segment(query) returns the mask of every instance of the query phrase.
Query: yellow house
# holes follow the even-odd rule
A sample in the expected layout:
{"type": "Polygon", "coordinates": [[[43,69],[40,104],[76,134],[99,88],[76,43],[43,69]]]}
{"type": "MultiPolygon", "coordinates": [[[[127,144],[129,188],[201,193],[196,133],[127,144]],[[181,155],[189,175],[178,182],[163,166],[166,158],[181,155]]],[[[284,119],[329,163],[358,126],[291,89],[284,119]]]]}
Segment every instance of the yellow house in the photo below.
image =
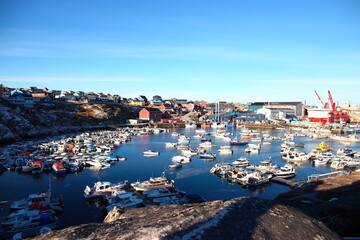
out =
{"type": "Polygon", "coordinates": [[[145,102],[144,101],[136,100],[133,99],[133,101],[132,99],[130,103],[129,101],[129,105],[134,106],[144,106],[145,104],[145,102]]]}

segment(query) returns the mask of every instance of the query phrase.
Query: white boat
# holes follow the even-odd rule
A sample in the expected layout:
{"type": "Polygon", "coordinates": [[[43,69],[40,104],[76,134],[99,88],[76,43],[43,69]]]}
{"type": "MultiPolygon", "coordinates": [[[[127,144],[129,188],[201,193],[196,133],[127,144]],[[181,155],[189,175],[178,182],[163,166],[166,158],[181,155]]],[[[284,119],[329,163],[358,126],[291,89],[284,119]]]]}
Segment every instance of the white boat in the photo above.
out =
{"type": "Polygon", "coordinates": [[[116,207],[131,208],[135,208],[139,206],[143,201],[142,199],[138,198],[124,198],[126,199],[122,199],[117,202],[110,205],[106,207],[107,211],[109,212],[113,210],[115,206],[116,207]]]}
{"type": "Polygon", "coordinates": [[[0,236],[4,238],[8,239],[15,235],[16,234],[21,233],[25,235],[34,236],[39,235],[39,232],[42,228],[47,227],[51,229],[58,229],[59,227],[58,223],[55,220],[49,213],[43,213],[36,216],[25,218],[16,218],[16,221],[7,224],[3,222],[2,224],[2,228],[0,231],[0,236]]]}
{"type": "Polygon", "coordinates": [[[344,161],[339,159],[334,160],[333,158],[331,165],[330,163],[330,168],[338,170],[339,169],[343,169],[348,166],[348,161],[344,161]]]}
{"type": "Polygon", "coordinates": [[[196,132],[194,133],[200,134],[204,134],[207,132],[203,129],[198,129],[194,131],[196,132]]]}
{"type": "Polygon", "coordinates": [[[194,138],[202,138],[203,136],[204,135],[197,134],[192,137],[194,138]]]}
{"type": "Polygon", "coordinates": [[[247,158],[243,157],[241,157],[231,163],[233,166],[240,167],[245,167],[250,166],[250,162],[247,158]]]}
{"type": "Polygon", "coordinates": [[[200,159],[205,159],[212,160],[216,158],[216,154],[214,153],[202,153],[204,154],[200,154],[200,159]]]}
{"type": "Polygon", "coordinates": [[[160,198],[165,197],[175,196],[184,195],[185,193],[181,191],[176,190],[174,187],[165,187],[167,188],[162,188],[148,192],[143,192],[144,196],[145,194],[148,199],[160,198]]]}
{"type": "Polygon", "coordinates": [[[207,141],[204,141],[206,142],[201,142],[199,145],[199,147],[206,148],[211,148],[215,146],[215,144],[214,146],[211,142],[207,141]]]}
{"type": "Polygon", "coordinates": [[[355,135],[357,134],[350,134],[352,135],[342,136],[338,136],[336,135],[330,136],[330,139],[339,141],[348,142],[360,142],[360,139],[355,135]]]}
{"type": "Polygon", "coordinates": [[[61,195],[59,198],[58,198],[51,196],[51,192],[49,190],[47,193],[31,194],[29,195],[27,199],[24,199],[13,202],[13,203],[10,207],[11,210],[14,211],[28,208],[31,209],[36,209],[44,207],[49,207],[54,210],[57,211],[62,211],[63,209],[64,203],[61,195]]]}
{"type": "Polygon", "coordinates": [[[165,145],[167,147],[174,147],[178,145],[178,143],[166,142],[165,145]]]}
{"type": "Polygon", "coordinates": [[[91,188],[88,186],[85,187],[84,194],[83,193],[84,198],[89,199],[90,199],[109,196],[113,194],[114,192],[119,191],[124,187],[126,183],[116,184],[110,183],[112,182],[103,181],[99,181],[93,184],[95,185],[91,188]]]}
{"type": "Polygon", "coordinates": [[[180,155],[176,155],[178,156],[173,156],[171,160],[174,162],[187,163],[191,161],[191,158],[186,156],[180,155]]]}
{"type": "Polygon", "coordinates": [[[244,151],[244,153],[259,153],[260,151],[260,149],[258,148],[251,147],[247,147],[244,151]]]}
{"type": "Polygon", "coordinates": [[[144,156],[158,156],[160,153],[157,151],[148,150],[143,152],[144,156]]]}
{"type": "Polygon", "coordinates": [[[297,149],[291,148],[283,148],[280,154],[284,160],[291,161],[305,161],[309,160],[310,156],[311,155],[306,154],[303,152],[297,149]]]}
{"type": "Polygon", "coordinates": [[[119,190],[121,191],[114,191],[113,194],[105,198],[105,201],[110,205],[118,202],[122,199],[129,198],[137,198],[135,197],[133,192],[128,192],[124,190],[119,190]]]}
{"type": "Polygon", "coordinates": [[[17,218],[15,217],[26,216],[31,216],[38,215],[42,213],[47,213],[54,214],[55,212],[48,207],[44,209],[40,211],[41,210],[35,209],[29,209],[27,208],[21,209],[17,211],[10,213],[6,218],[6,219],[17,218]]]}
{"type": "Polygon", "coordinates": [[[232,150],[227,148],[221,148],[218,150],[219,154],[232,154],[232,150]]]}
{"type": "Polygon", "coordinates": [[[196,124],[192,123],[188,123],[190,124],[185,124],[185,128],[196,128],[197,127],[196,124]]]}
{"type": "Polygon", "coordinates": [[[246,181],[242,184],[246,185],[253,186],[258,186],[266,183],[269,182],[272,177],[272,174],[268,174],[261,172],[255,172],[251,174],[246,175],[248,176],[246,181]]]}
{"type": "Polygon", "coordinates": [[[259,163],[257,166],[250,166],[246,168],[259,171],[267,172],[271,172],[271,173],[275,172],[278,168],[278,166],[277,165],[273,165],[271,161],[269,160],[264,160],[260,162],[259,163]]]}
{"type": "Polygon", "coordinates": [[[149,180],[145,181],[138,181],[134,183],[131,183],[131,186],[137,191],[144,191],[161,188],[168,187],[172,187],[174,182],[173,180],[167,180],[165,176],[165,172],[162,173],[164,174],[160,177],[152,178],[152,176],[149,180]]]}
{"type": "Polygon", "coordinates": [[[180,162],[175,162],[169,165],[170,170],[171,169],[175,169],[180,168],[182,167],[182,163],[180,162]]]}
{"type": "Polygon", "coordinates": [[[319,165],[327,165],[329,163],[330,159],[328,158],[319,158],[314,160],[313,161],[314,165],[318,166],[319,165]]]}
{"type": "MultiPolygon", "coordinates": [[[[178,196],[172,196],[168,197],[156,198],[152,199],[152,202],[157,203],[171,202],[172,201],[178,200],[181,198],[178,196]]],[[[162,205],[164,205],[163,203],[162,205]]]]}
{"type": "Polygon", "coordinates": [[[293,166],[289,164],[285,164],[285,165],[279,168],[279,170],[275,171],[274,174],[276,177],[283,178],[291,178],[296,176],[296,171],[294,167],[293,169],[293,166]]]}
{"type": "Polygon", "coordinates": [[[187,150],[181,150],[182,155],[190,157],[190,156],[194,156],[198,154],[198,151],[196,150],[189,149],[187,150]]]}

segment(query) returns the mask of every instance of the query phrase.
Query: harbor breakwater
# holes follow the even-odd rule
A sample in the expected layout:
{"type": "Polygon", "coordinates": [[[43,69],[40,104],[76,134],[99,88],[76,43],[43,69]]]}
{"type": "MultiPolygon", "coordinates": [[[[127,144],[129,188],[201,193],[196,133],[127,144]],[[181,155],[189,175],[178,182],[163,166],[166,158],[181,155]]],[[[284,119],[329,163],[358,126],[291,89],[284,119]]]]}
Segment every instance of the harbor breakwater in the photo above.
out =
{"type": "Polygon", "coordinates": [[[0,143],[7,143],[33,137],[39,137],[92,129],[103,129],[110,125],[114,125],[126,123],[127,119],[132,118],[136,118],[138,113],[138,109],[118,104],[77,104],[65,102],[56,102],[36,105],[34,108],[29,109],[22,106],[12,105],[3,100],[0,104],[0,143]]]}

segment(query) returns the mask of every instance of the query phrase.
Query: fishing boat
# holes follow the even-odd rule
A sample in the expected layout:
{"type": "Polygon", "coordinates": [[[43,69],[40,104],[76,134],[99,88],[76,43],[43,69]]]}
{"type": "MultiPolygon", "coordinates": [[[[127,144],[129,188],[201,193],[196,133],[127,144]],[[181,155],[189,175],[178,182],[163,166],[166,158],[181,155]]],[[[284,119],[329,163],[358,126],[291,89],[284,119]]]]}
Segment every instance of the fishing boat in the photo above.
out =
{"type": "Polygon", "coordinates": [[[56,211],[61,211],[63,210],[64,202],[61,194],[58,198],[51,196],[51,192],[50,189],[47,193],[31,194],[28,197],[28,198],[16,201],[14,201],[10,206],[11,211],[15,211],[23,209],[36,209],[41,211],[41,210],[45,209],[50,208],[56,211]]]}
{"type": "Polygon", "coordinates": [[[144,191],[161,188],[168,187],[172,187],[174,182],[175,181],[166,179],[165,172],[163,172],[162,176],[154,178],[151,177],[149,180],[143,181],[138,181],[130,184],[136,191],[144,191]]]}

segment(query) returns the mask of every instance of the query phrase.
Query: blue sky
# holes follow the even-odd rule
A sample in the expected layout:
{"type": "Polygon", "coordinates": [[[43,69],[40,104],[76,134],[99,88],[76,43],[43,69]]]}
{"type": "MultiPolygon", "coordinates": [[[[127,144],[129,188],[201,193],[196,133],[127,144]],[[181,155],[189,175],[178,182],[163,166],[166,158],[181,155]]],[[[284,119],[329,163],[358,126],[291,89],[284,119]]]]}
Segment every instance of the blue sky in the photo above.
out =
{"type": "Polygon", "coordinates": [[[158,0],[144,1],[79,0],[75,1],[65,0],[0,0],[0,82],[11,87],[47,87],[51,89],[91,91],[109,93],[129,97],[160,95],[164,98],[185,98],[192,100],[247,102],[254,101],[305,101],[309,104],[318,104],[314,89],[326,100],[327,90],[331,91],[335,101],[348,100],[359,105],[360,73],[360,1],[339,0],[279,1],[222,1],[158,0]]]}

